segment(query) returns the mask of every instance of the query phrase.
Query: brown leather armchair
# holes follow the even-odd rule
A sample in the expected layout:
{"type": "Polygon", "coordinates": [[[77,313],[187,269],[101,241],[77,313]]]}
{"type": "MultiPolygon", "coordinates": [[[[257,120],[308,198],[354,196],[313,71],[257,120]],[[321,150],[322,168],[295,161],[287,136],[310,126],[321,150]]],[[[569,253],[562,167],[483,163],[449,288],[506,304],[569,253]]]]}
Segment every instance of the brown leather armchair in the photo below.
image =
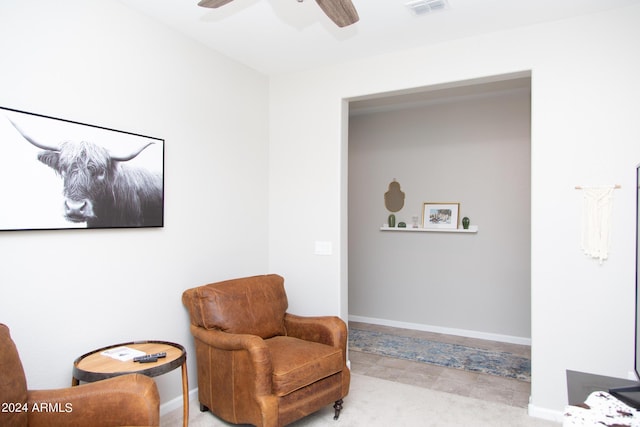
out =
{"type": "Polygon", "coordinates": [[[340,318],[331,316],[315,317],[300,317],[285,312],[288,306],[283,277],[276,275],[263,275],[218,282],[190,289],[183,293],[182,300],[189,311],[196,352],[199,398],[202,411],[209,410],[227,422],[251,424],[260,427],[280,427],[304,417],[333,402],[337,419],[350,384],[350,372],[346,365],[347,326],[340,318]]]}
{"type": "Polygon", "coordinates": [[[131,374],[68,388],[53,390],[27,390],[26,378],[20,358],[7,326],[0,323],[0,406],[0,427],[86,427],[141,426],[159,426],[159,395],[154,379],[138,374],[131,374]]]}

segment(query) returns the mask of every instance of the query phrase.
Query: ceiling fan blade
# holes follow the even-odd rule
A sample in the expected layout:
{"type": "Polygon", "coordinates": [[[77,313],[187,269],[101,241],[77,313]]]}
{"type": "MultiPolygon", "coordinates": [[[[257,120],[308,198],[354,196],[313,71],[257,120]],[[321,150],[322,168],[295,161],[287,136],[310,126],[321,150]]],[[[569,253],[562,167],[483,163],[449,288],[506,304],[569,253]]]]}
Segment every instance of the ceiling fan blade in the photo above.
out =
{"type": "Polygon", "coordinates": [[[344,27],[353,24],[359,20],[358,14],[351,0],[316,0],[317,3],[324,12],[334,23],[340,27],[344,27]]]}
{"type": "Polygon", "coordinates": [[[217,8],[233,1],[234,0],[202,0],[197,4],[202,7],[213,8],[217,8]]]}

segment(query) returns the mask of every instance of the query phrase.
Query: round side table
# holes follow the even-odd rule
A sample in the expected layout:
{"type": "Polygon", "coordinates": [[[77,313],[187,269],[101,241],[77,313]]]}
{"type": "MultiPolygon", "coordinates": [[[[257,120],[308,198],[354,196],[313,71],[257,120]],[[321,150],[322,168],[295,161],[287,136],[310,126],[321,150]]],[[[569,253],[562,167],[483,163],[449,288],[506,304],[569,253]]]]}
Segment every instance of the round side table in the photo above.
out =
{"type": "Polygon", "coordinates": [[[153,377],[161,375],[180,367],[182,371],[183,411],[183,426],[187,427],[189,414],[188,382],[186,360],[186,350],[179,344],[170,342],[149,340],[130,342],[112,345],[94,350],[79,357],[73,363],[72,387],[78,385],[80,381],[92,382],[126,374],[137,373],[153,377]],[[124,347],[144,352],[145,354],[166,353],[166,357],[160,358],[155,362],[145,363],[135,362],[131,360],[122,361],[100,353],[124,347]]]}

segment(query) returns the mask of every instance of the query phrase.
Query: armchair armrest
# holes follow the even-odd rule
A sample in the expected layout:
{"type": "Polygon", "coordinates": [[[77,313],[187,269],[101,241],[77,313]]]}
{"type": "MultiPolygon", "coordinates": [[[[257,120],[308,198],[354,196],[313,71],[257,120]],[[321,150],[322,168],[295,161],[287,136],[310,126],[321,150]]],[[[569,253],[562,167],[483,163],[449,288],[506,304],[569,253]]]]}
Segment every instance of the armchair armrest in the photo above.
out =
{"type": "Polygon", "coordinates": [[[55,425],[63,425],[67,427],[80,427],[89,424],[96,427],[110,427],[118,425],[153,426],[159,426],[159,395],[155,381],[148,377],[138,374],[129,374],[95,382],[83,384],[75,387],[51,390],[28,390],[28,413],[29,427],[47,427],[55,425]]]}
{"type": "Polygon", "coordinates": [[[229,333],[217,330],[208,330],[192,324],[190,327],[194,339],[198,340],[207,345],[220,350],[231,351],[247,351],[252,369],[255,373],[256,395],[267,395],[271,394],[273,369],[269,350],[263,339],[255,335],[229,333]]]}
{"type": "Polygon", "coordinates": [[[326,344],[332,346],[341,348],[343,353],[343,357],[346,362],[346,351],[348,334],[346,325],[344,321],[338,317],[334,316],[301,316],[285,313],[285,326],[287,335],[301,339],[326,344]]]}
{"type": "Polygon", "coordinates": [[[234,334],[212,329],[206,329],[192,324],[190,327],[192,335],[197,339],[210,346],[223,350],[233,351],[236,350],[246,350],[253,352],[267,351],[267,347],[263,339],[256,335],[244,334],[234,334]]]}

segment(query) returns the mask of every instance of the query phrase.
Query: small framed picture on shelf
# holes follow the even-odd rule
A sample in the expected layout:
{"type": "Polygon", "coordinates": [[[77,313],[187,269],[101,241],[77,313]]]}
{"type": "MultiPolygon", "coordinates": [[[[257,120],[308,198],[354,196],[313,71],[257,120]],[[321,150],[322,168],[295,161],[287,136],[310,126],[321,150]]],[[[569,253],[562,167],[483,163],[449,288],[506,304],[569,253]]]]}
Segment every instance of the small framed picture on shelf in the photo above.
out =
{"type": "Polygon", "coordinates": [[[423,205],[423,217],[422,226],[426,229],[457,229],[459,221],[459,203],[445,203],[425,202],[423,205]]]}

